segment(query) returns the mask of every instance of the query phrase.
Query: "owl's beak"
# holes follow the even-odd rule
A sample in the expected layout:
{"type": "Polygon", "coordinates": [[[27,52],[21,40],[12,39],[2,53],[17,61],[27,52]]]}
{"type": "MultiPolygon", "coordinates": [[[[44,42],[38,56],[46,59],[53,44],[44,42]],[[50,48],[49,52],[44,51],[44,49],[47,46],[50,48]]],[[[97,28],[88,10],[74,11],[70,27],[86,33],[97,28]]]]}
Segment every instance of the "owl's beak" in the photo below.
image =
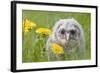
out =
{"type": "Polygon", "coordinates": [[[66,39],[68,42],[70,35],[68,32],[66,35],[66,39]]]}

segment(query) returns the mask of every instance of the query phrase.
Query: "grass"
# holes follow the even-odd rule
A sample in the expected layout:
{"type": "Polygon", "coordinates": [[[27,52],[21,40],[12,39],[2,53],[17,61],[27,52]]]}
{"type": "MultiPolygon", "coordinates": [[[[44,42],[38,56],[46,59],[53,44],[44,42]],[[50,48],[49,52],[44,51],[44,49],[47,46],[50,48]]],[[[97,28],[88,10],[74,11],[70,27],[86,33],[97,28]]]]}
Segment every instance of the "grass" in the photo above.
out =
{"type": "MultiPolygon", "coordinates": [[[[59,20],[60,19],[73,18],[77,20],[81,25],[82,26],[85,33],[86,47],[86,59],[91,59],[91,46],[90,48],[91,44],[90,46],[91,38],[90,39],[91,35],[91,27],[90,29],[91,25],[91,15],[90,13],[86,13],[72,12],[58,12],[42,11],[27,10],[23,10],[22,13],[22,20],[26,19],[26,18],[35,23],[36,23],[38,27],[45,27],[51,29],[52,29],[53,25],[54,27],[55,22],[59,20]]],[[[24,31],[23,34],[22,39],[23,37],[22,44],[22,62],[26,63],[29,62],[43,62],[47,61],[47,56],[45,51],[46,47],[45,49],[45,45],[47,38],[46,36],[46,38],[42,38],[42,40],[36,37],[39,37],[37,36],[36,35],[34,27],[33,29],[28,32],[29,33],[24,34],[24,31]],[[41,50],[44,50],[42,53],[41,50]]],[[[65,56],[66,59],[70,60],[74,60],[75,53],[73,53],[70,57],[69,59],[68,56],[65,56]]]]}

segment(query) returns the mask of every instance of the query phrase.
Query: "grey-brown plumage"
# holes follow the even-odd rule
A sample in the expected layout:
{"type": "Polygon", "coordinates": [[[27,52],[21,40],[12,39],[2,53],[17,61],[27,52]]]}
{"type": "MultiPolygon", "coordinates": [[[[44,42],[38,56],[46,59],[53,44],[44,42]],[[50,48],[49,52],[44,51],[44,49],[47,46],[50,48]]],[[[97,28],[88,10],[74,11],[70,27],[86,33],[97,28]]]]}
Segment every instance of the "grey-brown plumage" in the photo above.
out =
{"type": "Polygon", "coordinates": [[[71,55],[72,54],[72,50],[75,48],[76,48],[76,52],[74,53],[77,53],[78,58],[81,59],[85,59],[85,53],[86,55],[85,50],[85,38],[83,30],[80,24],[73,18],[69,19],[61,19],[55,23],[54,27],[53,28],[53,32],[49,37],[47,41],[47,46],[46,44],[47,48],[47,53],[49,62],[52,58],[56,58],[58,60],[62,60],[64,55],[63,54],[57,55],[52,52],[52,47],[50,46],[54,43],[58,44],[64,48],[64,53],[68,55],[71,55]]]}

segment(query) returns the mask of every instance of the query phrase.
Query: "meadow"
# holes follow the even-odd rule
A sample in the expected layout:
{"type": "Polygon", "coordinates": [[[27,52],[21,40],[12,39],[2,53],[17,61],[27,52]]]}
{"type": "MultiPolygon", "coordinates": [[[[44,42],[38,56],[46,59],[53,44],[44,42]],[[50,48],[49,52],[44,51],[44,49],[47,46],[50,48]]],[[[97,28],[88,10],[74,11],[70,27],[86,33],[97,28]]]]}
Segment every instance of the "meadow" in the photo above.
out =
{"type": "MultiPolygon", "coordinates": [[[[91,14],[89,13],[72,12],[64,12],[48,11],[28,10],[23,10],[22,13],[22,20],[25,21],[25,19],[26,19],[34,23],[35,25],[36,23],[36,27],[34,27],[29,30],[25,32],[24,30],[22,33],[22,61],[23,63],[38,62],[44,62],[48,61],[47,58],[46,49],[45,45],[46,47],[46,43],[48,36],[44,36],[44,37],[36,33],[36,29],[39,28],[47,28],[51,30],[57,20],[58,21],[60,19],[74,18],[75,19],[80,23],[83,28],[85,34],[86,48],[86,59],[91,59],[91,43],[90,45],[91,41],[91,14]]],[[[74,52],[70,57],[70,59],[67,55],[66,58],[65,56],[66,60],[78,60],[74,58],[75,54],[74,52]]],[[[56,61],[54,58],[52,61],[56,61]]],[[[23,30],[25,29],[23,28],[22,28],[23,30]]]]}

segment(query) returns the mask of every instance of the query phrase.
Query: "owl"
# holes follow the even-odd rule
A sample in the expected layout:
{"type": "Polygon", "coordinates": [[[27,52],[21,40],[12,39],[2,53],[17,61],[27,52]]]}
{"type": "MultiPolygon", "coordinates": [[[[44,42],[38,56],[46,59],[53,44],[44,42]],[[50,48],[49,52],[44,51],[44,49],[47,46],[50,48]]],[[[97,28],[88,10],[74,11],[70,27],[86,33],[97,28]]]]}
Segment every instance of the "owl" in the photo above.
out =
{"type": "Polygon", "coordinates": [[[57,21],[54,25],[52,30],[52,34],[48,37],[48,39],[46,43],[46,48],[48,57],[48,61],[52,60],[52,58],[55,58],[57,60],[63,60],[64,56],[65,53],[66,54],[70,57],[70,56],[75,48],[75,53],[77,54],[77,58],[80,59],[85,59],[86,52],[85,47],[85,37],[84,32],[81,25],[80,25],[78,21],[73,18],[68,18],[70,19],[61,19],[57,21]],[[60,54],[56,54],[53,52],[52,45],[54,43],[58,44],[63,48],[64,54],[60,54]]]}

